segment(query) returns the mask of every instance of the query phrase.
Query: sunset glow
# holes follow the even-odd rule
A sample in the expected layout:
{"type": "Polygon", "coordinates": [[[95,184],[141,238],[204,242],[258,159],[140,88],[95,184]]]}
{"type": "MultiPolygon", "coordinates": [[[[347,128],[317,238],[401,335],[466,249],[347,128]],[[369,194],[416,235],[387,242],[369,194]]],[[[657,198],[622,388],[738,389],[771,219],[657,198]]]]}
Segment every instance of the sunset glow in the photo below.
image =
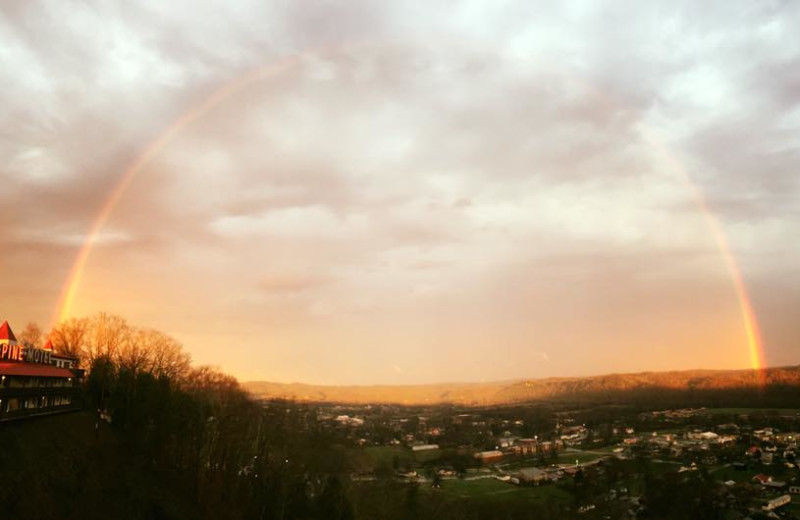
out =
{"type": "Polygon", "coordinates": [[[800,510],[797,447],[800,424],[800,88],[800,1],[501,2],[198,0],[82,1],[0,1],[0,328],[0,518],[264,520],[494,520],[794,518],[800,510]]]}
{"type": "MultiPolygon", "coordinates": [[[[81,248],[66,281],[52,323],[63,321],[72,316],[72,304],[81,282],[86,264],[96,240],[127,188],[146,164],[173,139],[184,127],[201,118],[226,100],[255,83],[276,75],[298,62],[299,58],[284,59],[280,65],[259,69],[234,80],[215,91],[204,100],[189,110],[175,121],[156,139],[146,149],[122,175],[99,212],[85,243],[81,248]]],[[[661,141],[653,145],[680,176],[705,219],[716,246],[729,274],[739,305],[751,367],[756,370],[764,368],[764,356],[757,318],[747,293],[747,289],[736,261],[717,218],[709,207],[700,189],[693,183],[678,159],[665,148],[661,141]]],[[[653,133],[645,132],[649,140],[653,143],[653,133]]]]}
{"type": "Polygon", "coordinates": [[[0,446],[0,518],[264,520],[495,520],[796,518],[799,493],[800,363],[800,2],[547,2],[459,0],[452,2],[141,0],[13,1],[0,3],[0,446]]]}
{"type": "Polygon", "coordinates": [[[694,184],[683,166],[676,157],[667,150],[662,141],[658,139],[654,133],[647,133],[648,139],[660,152],[665,159],[683,179],[695,202],[702,212],[725,265],[730,276],[734,291],[739,305],[744,333],[746,338],[751,368],[758,371],[759,382],[763,384],[763,369],[766,365],[764,359],[764,347],[761,337],[757,317],[753,309],[747,289],[734,255],[731,250],[726,236],[717,218],[708,204],[704,195],[698,187],[694,184]]]}
{"type": "Polygon", "coordinates": [[[38,322],[44,330],[69,318],[108,312],[176,337],[199,364],[217,365],[240,379],[329,384],[416,384],[447,381],[486,381],[661,370],[761,368],[794,363],[800,329],[788,311],[799,304],[796,242],[798,178],[791,60],[799,52],[786,21],[765,8],[687,18],[677,9],[643,8],[642,24],[619,28],[614,7],[516,7],[328,6],[320,19],[284,6],[255,4],[211,12],[198,25],[149,5],[113,15],[80,8],[78,15],[40,6],[20,11],[26,30],[76,58],[72,62],[12,35],[6,77],[4,207],[9,208],[0,235],[8,245],[0,291],[18,296],[5,312],[12,323],[38,322]],[[36,20],[63,19],[67,25],[54,34],[36,20]]]}

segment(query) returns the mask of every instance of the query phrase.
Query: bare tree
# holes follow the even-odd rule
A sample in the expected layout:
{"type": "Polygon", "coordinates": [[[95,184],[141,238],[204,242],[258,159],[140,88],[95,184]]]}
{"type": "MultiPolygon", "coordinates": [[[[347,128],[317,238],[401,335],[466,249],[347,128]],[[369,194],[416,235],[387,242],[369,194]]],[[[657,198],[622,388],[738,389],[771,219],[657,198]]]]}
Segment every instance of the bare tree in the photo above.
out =
{"type": "Polygon", "coordinates": [[[128,338],[117,351],[116,360],[120,368],[124,368],[136,373],[150,369],[152,364],[152,357],[151,352],[148,346],[149,341],[148,336],[150,331],[139,329],[131,329],[128,338]]]}
{"type": "Polygon", "coordinates": [[[144,341],[149,354],[150,366],[150,371],[157,377],[166,377],[178,381],[186,378],[191,367],[191,360],[189,355],[184,351],[182,346],[177,340],[163,333],[153,330],[148,330],[144,332],[144,341]]]}
{"type": "Polygon", "coordinates": [[[88,340],[83,352],[89,366],[96,359],[104,356],[114,360],[121,348],[129,341],[131,334],[131,329],[126,320],[122,317],[101,312],[92,317],[89,323],[89,331],[88,340]]]}
{"type": "Polygon", "coordinates": [[[29,322],[19,337],[19,340],[23,345],[35,347],[41,347],[42,332],[39,326],[33,322],[29,322]]]}
{"type": "Polygon", "coordinates": [[[49,338],[53,345],[55,351],[63,355],[76,357],[80,359],[85,349],[89,331],[89,320],[86,318],[71,318],[56,325],[50,333],[49,338]]]}

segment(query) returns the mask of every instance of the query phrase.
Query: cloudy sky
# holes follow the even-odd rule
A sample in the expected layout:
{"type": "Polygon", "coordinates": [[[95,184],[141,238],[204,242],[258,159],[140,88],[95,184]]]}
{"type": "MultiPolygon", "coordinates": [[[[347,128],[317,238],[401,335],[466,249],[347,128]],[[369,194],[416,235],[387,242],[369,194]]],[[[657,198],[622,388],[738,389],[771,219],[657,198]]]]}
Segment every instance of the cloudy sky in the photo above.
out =
{"type": "Polygon", "coordinates": [[[141,162],[95,241],[70,313],[78,317],[105,310],[181,339],[197,363],[217,365],[240,378],[321,383],[401,383],[502,379],[700,367],[728,368],[749,366],[747,341],[732,279],[700,201],[704,199],[727,238],[753,301],[770,365],[800,364],[800,37],[800,4],[789,2],[647,2],[647,7],[615,2],[396,2],[196,1],[84,2],[11,0],[0,3],[0,315],[19,330],[30,320],[49,327],[71,268],[102,207],[132,165],[141,162]]]}

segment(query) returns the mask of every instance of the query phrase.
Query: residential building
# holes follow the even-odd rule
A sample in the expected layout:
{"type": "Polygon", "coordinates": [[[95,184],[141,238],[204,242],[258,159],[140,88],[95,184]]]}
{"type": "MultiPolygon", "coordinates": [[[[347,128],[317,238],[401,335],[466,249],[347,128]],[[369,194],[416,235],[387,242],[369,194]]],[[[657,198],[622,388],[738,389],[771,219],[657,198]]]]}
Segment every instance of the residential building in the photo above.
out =
{"type": "Polygon", "coordinates": [[[496,462],[502,460],[503,456],[502,452],[498,450],[492,450],[490,451],[486,451],[475,453],[474,456],[475,458],[480,460],[482,463],[486,464],[496,462]]]}
{"type": "Polygon", "coordinates": [[[791,495],[783,495],[768,501],[762,505],[762,510],[767,511],[772,511],[787,504],[791,502],[791,495]]]}

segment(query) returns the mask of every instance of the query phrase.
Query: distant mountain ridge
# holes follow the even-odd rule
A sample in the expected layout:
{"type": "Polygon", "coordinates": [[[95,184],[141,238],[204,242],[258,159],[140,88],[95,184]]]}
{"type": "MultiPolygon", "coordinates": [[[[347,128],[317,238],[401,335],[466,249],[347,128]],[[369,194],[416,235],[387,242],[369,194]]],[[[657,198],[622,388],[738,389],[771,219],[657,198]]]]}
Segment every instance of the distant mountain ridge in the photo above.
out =
{"type": "Polygon", "coordinates": [[[732,400],[736,395],[748,396],[751,392],[800,391],[800,366],[763,369],[760,373],[754,370],[697,370],[619,374],[583,377],[566,377],[481,383],[453,383],[408,385],[332,386],[295,383],[245,382],[241,385],[257,399],[287,399],[295,401],[358,404],[386,404],[419,405],[449,404],[477,406],[548,400],[629,400],[657,394],[659,398],[667,396],[728,395],[732,400]]]}

